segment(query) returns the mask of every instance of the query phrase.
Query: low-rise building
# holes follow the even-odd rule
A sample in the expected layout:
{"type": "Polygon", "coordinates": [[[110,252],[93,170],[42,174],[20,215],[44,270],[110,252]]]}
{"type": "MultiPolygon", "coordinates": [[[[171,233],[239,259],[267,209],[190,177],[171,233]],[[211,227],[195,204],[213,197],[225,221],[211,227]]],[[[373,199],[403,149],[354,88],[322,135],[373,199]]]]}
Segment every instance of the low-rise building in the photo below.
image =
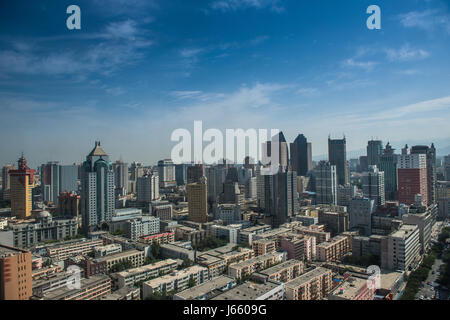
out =
{"type": "Polygon", "coordinates": [[[196,286],[177,293],[173,298],[175,300],[209,300],[231,289],[236,286],[236,281],[234,278],[224,275],[214,278],[201,284],[196,286]]]}
{"type": "Polygon", "coordinates": [[[317,260],[325,262],[334,261],[338,261],[346,254],[351,251],[351,245],[349,237],[343,236],[337,236],[332,238],[328,242],[323,242],[317,245],[317,260]]]}
{"type": "Polygon", "coordinates": [[[304,271],[304,264],[302,261],[294,260],[288,260],[286,261],[274,266],[259,272],[252,275],[252,278],[262,281],[265,281],[269,279],[285,283],[290,281],[302,274],[304,271]]]}
{"type": "Polygon", "coordinates": [[[110,245],[97,246],[93,248],[95,258],[103,257],[109,255],[122,252],[122,246],[119,244],[108,244],[110,245]]]}
{"type": "Polygon", "coordinates": [[[267,268],[277,263],[282,262],[286,260],[286,252],[272,252],[251,259],[229,265],[227,274],[237,279],[242,279],[244,276],[254,274],[252,273],[258,272],[267,268]]]}
{"type": "Polygon", "coordinates": [[[259,256],[264,254],[269,253],[276,251],[276,245],[277,241],[276,240],[264,239],[259,239],[261,240],[257,240],[253,241],[252,246],[253,251],[254,249],[255,255],[255,256],[259,256]]]}
{"type": "Polygon", "coordinates": [[[180,291],[188,288],[189,284],[189,280],[193,279],[196,285],[202,284],[208,277],[208,272],[207,268],[195,265],[191,267],[166,275],[147,281],[143,283],[143,297],[144,299],[148,297],[155,292],[161,292],[180,291]]]}
{"type": "Polygon", "coordinates": [[[283,300],[285,295],[285,291],[284,284],[276,281],[269,280],[263,283],[247,282],[243,284],[236,286],[232,289],[220,294],[210,300],[283,300]]]}
{"type": "Polygon", "coordinates": [[[92,251],[94,247],[103,245],[103,240],[97,239],[89,240],[83,239],[81,240],[69,241],[65,243],[57,245],[47,247],[47,253],[49,257],[55,260],[64,260],[69,257],[79,255],[86,254],[92,251]]]}

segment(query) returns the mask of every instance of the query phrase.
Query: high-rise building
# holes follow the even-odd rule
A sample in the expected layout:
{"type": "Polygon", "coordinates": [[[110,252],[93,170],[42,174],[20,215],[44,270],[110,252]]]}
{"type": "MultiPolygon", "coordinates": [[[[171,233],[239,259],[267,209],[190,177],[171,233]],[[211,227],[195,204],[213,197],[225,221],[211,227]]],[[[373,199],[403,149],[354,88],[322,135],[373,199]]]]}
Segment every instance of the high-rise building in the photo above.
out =
{"type": "Polygon", "coordinates": [[[12,247],[7,246],[0,244],[0,300],[28,300],[32,295],[32,257],[31,252],[12,247]]]}
{"type": "Polygon", "coordinates": [[[364,197],[374,200],[377,206],[383,206],[385,203],[385,185],[384,172],[379,170],[376,165],[370,165],[368,172],[363,173],[362,181],[362,185],[363,193],[364,197]]]}
{"type": "Polygon", "coordinates": [[[206,223],[207,221],[208,210],[207,205],[207,182],[205,177],[202,177],[199,182],[188,184],[187,188],[188,208],[188,217],[190,221],[201,223],[206,223]]]}
{"type": "Polygon", "coordinates": [[[293,171],[296,171],[298,176],[306,176],[307,172],[312,169],[312,163],[311,144],[307,142],[307,138],[303,134],[299,134],[292,144],[290,144],[290,161],[293,171]]]}
{"type": "Polygon", "coordinates": [[[368,143],[367,148],[367,152],[368,166],[374,165],[378,166],[380,161],[380,157],[382,153],[382,141],[378,140],[369,140],[368,143]]]}
{"type": "Polygon", "coordinates": [[[207,193],[208,203],[211,209],[216,202],[217,202],[217,198],[223,193],[223,185],[225,181],[226,177],[226,168],[221,167],[217,166],[213,166],[205,168],[205,174],[207,181],[207,193]]]}
{"type": "Polygon", "coordinates": [[[425,154],[403,154],[399,156],[397,168],[398,176],[398,199],[400,204],[410,205],[414,203],[416,194],[420,194],[425,204],[428,204],[427,170],[427,160],[425,154]]]}
{"type": "Polygon", "coordinates": [[[270,163],[274,165],[271,158],[272,156],[272,144],[278,144],[278,165],[281,166],[282,170],[286,170],[289,165],[289,157],[288,146],[285,138],[283,132],[280,132],[272,137],[271,141],[266,141],[268,142],[263,143],[263,153],[262,157],[265,165],[270,163]]]}
{"type": "Polygon", "coordinates": [[[201,177],[205,176],[204,164],[196,164],[195,165],[189,166],[187,169],[187,182],[188,184],[195,183],[200,181],[201,177]]]}
{"type": "Polygon", "coordinates": [[[71,165],[61,165],[60,168],[60,192],[69,192],[78,191],[79,187],[78,186],[79,166],[75,164],[71,165]]]}
{"type": "Polygon", "coordinates": [[[27,162],[23,155],[18,161],[18,170],[9,170],[10,178],[10,184],[11,206],[11,215],[22,219],[30,217],[32,208],[32,190],[34,187],[34,177],[35,171],[27,167],[27,162]]]}
{"type": "Polygon", "coordinates": [[[120,196],[124,196],[127,194],[128,188],[128,164],[123,162],[122,160],[118,160],[113,164],[114,176],[115,189],[115,193],[120,196]]]}
{"type": "Polygon", "coordinates": [[[336,166],[336,170],[337,182],[338,184],[343,185],[348,184],[350,181],[349,171],[349,167],[346,156],[346,139],[345,137],[342,139],[334,139],[328,138],[328,155],[330,164],[336,166]]]}
{"type": "Polygon", "coordinates": [[[444,177],[446,181],[450,181],[450,155],[448,155],[444,157],[444,177]]]}
{"type": "Polygon", "coordinates": [[[358,171],[361,172],[366,172],[368,169],[368,157],[366,156],[360,156],[359,159],[359,164],[358,171]]]}
{"type": "Polygon", "coordinates": [[[10,177],[9,173],[11,170],[15,170],[15,167],[9,163],[2,168],[2,190],[3,198],[4,200],[9,199],[10,199],[10,177]]]}
{"type": "Polygon", "coordinates": [[[159,199],[159,178],[157,172],[149,172],[141,177],[137,178],[136,188],[137,198],[137,202],[142,204],[143,203],[149,203],[152,201],[159,199]]]}
{"type": "Polygon", "coordinates": [[[187,183],[187,171],[188,167],[192,166],[192,164],[184,163],[180,164],[176,164],[175,167],[175,172],[176,182],[178,186],[186,185],[187,183]]]}
{"type": "Polygon", "coordinates": [[[436,203],[436,151],[433,142],[430,147],[426,146],[419,146],[421,145],[411,147],[410,154],[425,154],[426,156],[427,176],[427,180],[428,204],[436,203]]]}
{"type": "Polygon", "coordinates": [[[265,176],[261,174],[261,165],[257,165],[255,169],[256,179],[257,187],[256,185],[257,193],[257,206],[262,209],[265,209],[265,176]]]}
{"type": "Polygon", "coordinates": [[[337,173],[336,166],[326,161],[320,161],[314,170],[315,172],[316,199],[316,204],[337,204],[337,173]]]}
{"type": "Polygon", "coordinates": [[[114,173],[112,164],[109,160],[109,156],[105,152],[100,145],[100,141],[96,141],[94,149],[90,152],[82,166],[81,175],[81,202],[82,224],[85,232],[93,231],[102,224],[106,222],[110,222],[114,213],[115,208],[114,185],[114,173]]]}
{"type": "Polygon", "coordinates": [[[175,166],[172,160],[170,159],[166,159],[158,161],[158,167],[159,179],[160,187],[164,188],[171,187],[175,187],[176,185],[175,170],[175,166]]]}
{"type": "Polygon", "coordinates": [[[264,185],[265,189],[265,212],[272,217],[272,224],[274,228],[286,222],[297,213],[299,209],[297,187],[297,175],[295,171],[284,171],[281,167],[277,174],[264,176],[265,181],[264,185]]]}
{"type": "Polygon", "coordinates": [[[56,204],[58,203],[58,197],[60,193],[60,167],[58,162],[49,162],[41,166],[41,184],[43,200],[45,202],[50,202],[56,204]]]}
{"type": "Polygon", "coordinates": [[[397,169],[398,155],[393,152],[395,151],[388,142],[380,158],[379,166],[379,170],[384,172],[385,188],[385,193],[386,199],[391,200],[396,200],[397,198],[398,184],[397,169]]]}

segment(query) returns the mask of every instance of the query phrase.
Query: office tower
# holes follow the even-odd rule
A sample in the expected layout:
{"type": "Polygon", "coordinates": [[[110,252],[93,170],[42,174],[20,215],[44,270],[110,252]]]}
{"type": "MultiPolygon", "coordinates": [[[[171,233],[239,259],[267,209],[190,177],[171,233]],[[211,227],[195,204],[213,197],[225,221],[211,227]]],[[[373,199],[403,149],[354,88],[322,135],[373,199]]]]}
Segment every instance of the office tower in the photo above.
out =
{"type": "Polygon", "coordinates": [[[450,181],[450,155],[448,155],[444,157],[444,177],[445,181],[450,181]]]}
{"type": "Polygon", "coordinates": [[[314,170],[315,172],[316,201],[317,204],[337,204],[337,173],[336,166],[326,161],[320,161],[314,170]]]}
{"type": "Polygon", "coordinates": [[[279,132],[279,133],[272,137],[271,141],[266,141],[268,142],[263,143],[263,152],[262,156],[264,164],[272,164],[272,154],[271,152],[272,144],[278,144],[278,165],[284,170],[288,169],[289,163],[289,157],[288,146],[285,138],[283,132],[279,132]]]}
{"type": "Polygon", "coordinates": [[[410,149],[409,149],[407,144],[405,144],[405,147],[401,149],[401,154],[404,155],[409,155],[410,153],[410,149]]]}
{"type": "Polygon", "coordinates": [[[371,235],[372,223],[372,215],[376,209],[376,204],[374,200],[369,198],[361,197],[354,197],[350,202],[348,211],[350,216],[350,228],[353,230],[359,230],[360,235],[369,236],[371,235]]]}
{"type": "Polygon", "coordinates": [[[241,190],[238,183],[231,180],[226,180],[224,184],[223,185],[223,191],[220,195],[219,200],[220,204],[243,204],[245,199],[245,194],[241,190]]]}
{"type": "Polygon", "coordinates": [[[246,156],[244,159],[244,168],[249,169],[253,170],[252,171],[253,176],[255,176],[255,159],[249,156],[246,156]]]}
{"type": "Polygon", "coordinates": [[[175,167],[175,174],[176,182],[178,186],[186,185],[187,183],[187,173],[188,167],[192,166],[192,164],[184,163],[180,164],[176,164],[175,167]]]}
{"type": "Polygon", "coordinates": [[[205,173],[207,181],[207,195],[209,207],[212,208],[217,201],[218,197],[223,193],[223,185],[225,181],[226,177],[226,172],[227,172],[226,168],[221,167],[217,166],[213,166],[205,168],[205,173]]]}
{"type": "Polygon", "coordinates": [[[359,159],[359,166],[358,171],[361,172],[366,172],[368,169],[368,157],[366,156],[360,156],[359,159]]]}
{"type": "Polygon", "coordinates": [[[264,175],[265,184],[264,182],[265,192],[265,212],[272,217],[272,226],[277,227],[284,223],[289,221],[289,218],[294,216],[298,211],[299,206],[298,204],[297,181],[297,175],[295,171],[284,171],[280,168],[279,172],[273,175],[264,175]]]}
{"type": "Polygon", "coordinates": [[[410,151],[411,154],[425,154],[426,156],[427,176],[427,180],[428,204],[436,203],[436,151],[433,142],[430,147],[426,146],[413,146],[410,151]]]}
{"type": "Polygon", "coordinates": [[[78,186],[78,176],[79,166],[74,164],[75,165],[61,165],[60,168],[60,192],[69,192],[78,191],[79,187],[78,186]]]}
{"type": "Polygon", "coordinates": [[[380,171],[375,165],[370,165],[368,172],[363,173],[362,182],[363,196],[374,200],[377,206],[383,206],[385,203],[385,189],[384,172],[380,171]]]}
{"type": "Polygon", "coordinates": [[[261,170],[262,166],[261,165],[257,165],[255,169],[256,179],[257,187],[256,185],[257,191],[257,206],[261,209],[265,209],[265,176],[261,174],[261,170]]]}
{"type": "Polygon", "coordinates": [[[384,150],[382,155],[380,157],[379,170],[384,172],[385,186],[385,193],[386,199],[391,200],[396,200],[397,198],[398,179],[397,176],[397,167],[398,155],[394,153],[395,149],[392,148],[388,142],[384,150]]]}
{"type": "Polygon", "coordinates": [[[226,181],[234,182],[239,183],[239,180],[238,171],[237,167],[229,167],[227,171],[226,177],[226,181]]]}
{"type": "Polygon", "coordinates": [[[54,204],[58,204],[58,197],[60,193],[60,167],[58,162],[49,162],[41,166],[41,184],[43,200],[45,202],[50,202],[54,204]]]}
{"type": "Polygon", "coordinates": [[[255,177],[251,177],[247,182],[245,185],[245,198],[250,200],[254,200],[257,199],[257,178],[255,177]]]}
{"type": "Polygon", "coordinates": [[[141,204],[145,203],[149,203],[152,201],[159,199],[159,178],[157,172],[150,172],[142,176],[137,178],[136,188],[137,198],[137,202],[141,204]]]}
{"type": "Polygon", "coordinates": [[[23,219],[30,217],[32,208],[32,190],[34,187],[34,177],[35,171],[27,167],[27,162],[23,155],[18,161],[18,170],[9,170],[10,178],[10,185],[11,207],[11,215],[23,219]]]}
{"type": "Polygon", "coordinates": [[[349,169],[346,157],[346,139],[345,137],[342,139],[328,139],[328,152],[329,160],[330,164],[336,166],[337,184],[344,185],[349,183],[349,169]]]}
{"type": "Polygon", "coordinates": [[[425,154],[401,154],[399,158],[397,166],[398,178],[398,199],[400,204],[410,205],[414,203],[416,194],[421,194],[425,204],[428,204],[427,172],[427,160],[425,154]]]}
{"type": "Polygon", "coordinates": [[[115,191],[116,195],[121,196],[125,196],[128,192],[127,193],[128,187],[128,164],[123,162],[122,160],[117,160],[113,165],[114,175],[115,191]]]}
{"type": "Polygon", "coordinates": [[[11,199],[10,198],[10,178],[9,173],[11,170],[15,170],[15,167],[9,163],[2,168],[2,188],[3,200],[11,199]]]}
{"type": "Polygon", "coordinates": [[[171,159],[165,159],[158,161],[158,163],[159,183],[161,188],[175,187],[176,185],[175,172],[175,166],[171,159]]]}
{"type": "Polygon", "coordinates": [[[378,140],[370,140],[369,142],[368,140],[367,150],[367,154],[368,166],[374,165],[378,166],[379,165],[380,157],[382,153],[382,141],[378,140]]]}
{"type": "Polygon", "coordinates": [[[312,163],[311,144],[307,142],[307,138],[303,134],[299,134],[292,144],[290,144],[290,154],[291,158],[290,162],[293,171],[296,171],[298,176],[305,176],[312,168],[312,163]]]}
{"type": "Polygon", "coordinates": [[[207,207],[207,182],[205,177],[202,177],[199,182],[188,184],[187,188],[188,208],[188,219],[191,221],[201,223],[206,223],[207,221],[208,210],[207,207]]]}
{"type": "Polygon", "coordinates": [[[28,300],[32,295],[32,257],[31,252],[12,247],[7,246],[0,244],[0,300],[28,300]]]}
{"type": "Polygon", "coordinates": [[[195,183],[200,181],[201,177],[205,176],[204,164],[196,164],[195,165],[189,166],[187,169],[187,182],[188,184],[195,183]]]}
{"type": "Polygon", "coordinates": [[[109,160],[109,157],[101,147],[100,141],[96,141],[93,149],[88,155],[82,166],[81,175],[81,202],[82,224],[85,232],[94,231],[103,223],[111,221],[115,208],[114,185],[114,173],[112,164],[109,160]]]}
{"type": "Polygon", "coordinates": [[[131,165],[130,168],[130,180],[132,181],[136,181],[137,179],[138,178],[143,176],[145,172],[143,167],[141,163],[138,163],[134,161],[131,165]]]}

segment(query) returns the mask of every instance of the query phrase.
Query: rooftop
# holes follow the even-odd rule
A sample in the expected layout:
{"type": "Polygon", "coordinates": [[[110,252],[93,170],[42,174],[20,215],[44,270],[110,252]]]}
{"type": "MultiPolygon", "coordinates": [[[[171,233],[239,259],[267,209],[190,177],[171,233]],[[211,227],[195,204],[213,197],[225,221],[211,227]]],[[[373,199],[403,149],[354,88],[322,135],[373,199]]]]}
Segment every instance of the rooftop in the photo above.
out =
{"type": "Polygon", "coordinates": [[[150,270],[156,269],[173,264],[177,264],[176,260],[171,259],[167,259],[155,263],[146,265],[141,267],[130,269],[125,271],[117,272],[116,274],[120,276],[125,278],[149,271],[150,270]]]}
{"type": "Polygon", "coordinates": [[[259,298],[263,295],[272,290],[280,286],[281,283],[269,280],[268,282],[262,283],[247,282],[216,296],[211,300],[255,300],[259,298]]]}
{"type": "Polygon", "coordinates": [[[235,283],[234,279],[230,277],[222,275],[204,283],[194,287],[185,290],[176,294],[178,296],[186,300],[194,300],[207,294],[209,294],[212,296],[216,296],[222,292],[224,287],[231,283],[235,283]]]}
{"type": "Polygon", "coordinates": [[[322,267],[318,267],[314,269],[309,271],[294,279],[286,283],[285,282],[285,287],[288,287],[295,288],[313,279],[318,276],[331,272],[331,270],[322,267]]]}

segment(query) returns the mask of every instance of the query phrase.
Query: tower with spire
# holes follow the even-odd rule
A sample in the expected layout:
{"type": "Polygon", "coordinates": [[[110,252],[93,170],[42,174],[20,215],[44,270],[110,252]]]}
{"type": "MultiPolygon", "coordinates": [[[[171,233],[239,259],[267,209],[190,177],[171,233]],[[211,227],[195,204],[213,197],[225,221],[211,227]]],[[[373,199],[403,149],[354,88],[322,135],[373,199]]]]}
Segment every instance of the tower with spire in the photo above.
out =
{"type": "Polygon", "coordinates": [[[30,169],[27,165],[27,161],[22,152],[22,154],[18,161],[18,169],[9,171],[10,179],[11,205],[11,212],[12,216],[16,216],[18,218],[25,219],[31,217],[32,205],[32,190],[34,187],[34,178],[35,170],[30,169]]]}
{"type": "Polygon", "coordinates": [[[87,155],[86,160],[83,164],[81,170],[81,208],[83,229],[86,233],[100,229],[104,223],[111,221],[115,208],[114,185],[114,173],[112,164],[109,160],[109,157],[101,146],[100,141],[96,141],[94,147],[91,152],[87,155]]]}

